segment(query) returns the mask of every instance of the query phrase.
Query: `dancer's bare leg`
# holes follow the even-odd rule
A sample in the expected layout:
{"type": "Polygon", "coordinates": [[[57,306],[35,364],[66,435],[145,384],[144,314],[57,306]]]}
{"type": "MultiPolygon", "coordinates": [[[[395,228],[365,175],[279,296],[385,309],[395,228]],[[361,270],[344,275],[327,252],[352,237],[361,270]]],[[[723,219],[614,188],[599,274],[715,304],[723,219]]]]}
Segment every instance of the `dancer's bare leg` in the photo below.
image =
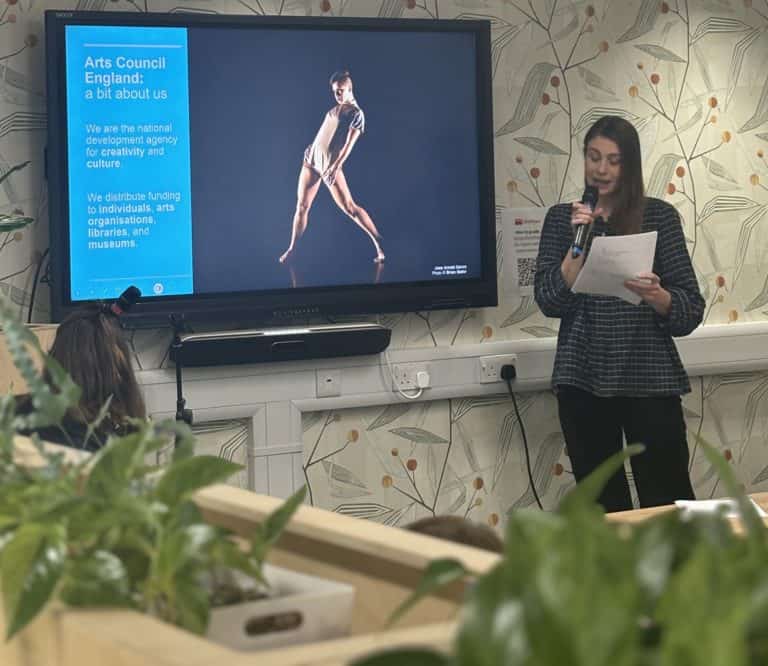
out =
{"type": "Polygon", "coordinates": [[[284,263],[294,250],[296,242],[305,231],[308,223],[308,213],[319,189],[321,181],[320,176],[305,164],[303,164],[299,175],[297,191],[297,201],[296,208],[293,219],[291,238],[289,246],[285,252],[279,257],[279,263],[284,263]]]}
{"type": "Polygon", "coordinates": [[[378,241],[380,235],[375,225],[366,210],[355,202],[352,197],[343,172],[340,170],[336,172],[334,182],[329,189],[335,202],[341,209],[346,214],[366,233],[372,242],[376,250],[377,255],[374,260],[376,262],[382,262],[386,258],[378,241]]]}

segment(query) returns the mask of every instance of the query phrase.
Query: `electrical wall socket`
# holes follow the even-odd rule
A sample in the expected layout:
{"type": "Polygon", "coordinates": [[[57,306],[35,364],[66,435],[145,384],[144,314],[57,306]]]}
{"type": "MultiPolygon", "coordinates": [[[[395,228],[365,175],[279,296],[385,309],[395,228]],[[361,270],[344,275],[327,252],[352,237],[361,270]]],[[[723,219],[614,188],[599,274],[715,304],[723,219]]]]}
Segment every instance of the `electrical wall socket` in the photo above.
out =
{"type": "Polygon", "coordinates": [[[392,365],[392,374],[393,388],[396,390],[414,390],[427,387],[419,387],[416,375],[420,372],[429,372],[428,364],[422,363],[402,363],[392,365]]]}
{"type": "Polygon", "coordinates": [[[480,383],[490,383],[502,381],[501,374],[501,370],[503,366],[508,365],[516,366],[517,354],[500,355],[484,356],[478,359],[479,377],[480,383]]]}
{"type": "Polygon", "coordinates": [[[316,370],[316,391],[317,397],[337,397],[341,395],[341,388],[342,374],[340,369],[332,370],[316,370]]]}

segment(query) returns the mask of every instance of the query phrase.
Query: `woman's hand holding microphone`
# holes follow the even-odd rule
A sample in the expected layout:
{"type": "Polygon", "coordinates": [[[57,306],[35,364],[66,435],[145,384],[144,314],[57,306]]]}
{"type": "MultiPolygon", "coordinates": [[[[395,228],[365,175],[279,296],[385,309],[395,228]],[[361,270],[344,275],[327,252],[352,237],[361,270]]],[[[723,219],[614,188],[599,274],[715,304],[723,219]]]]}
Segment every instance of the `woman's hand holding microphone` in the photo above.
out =
{"type": "MultiPolygon", "coordinates": [[[[592,225],[596,218],[600,217],[603,213],[603,209],[599,207],[593,210],[591,206],[582,202],[572,202],[572,208],[571,223],[572,227],[573,237],[576,237],[578,228],[583,225],[592,225]]],[[[561,270],[566,283],[571,288],[584,262],[583,246],[580,252],[576,253],[569,249],[561,265],[561,270]]]]}

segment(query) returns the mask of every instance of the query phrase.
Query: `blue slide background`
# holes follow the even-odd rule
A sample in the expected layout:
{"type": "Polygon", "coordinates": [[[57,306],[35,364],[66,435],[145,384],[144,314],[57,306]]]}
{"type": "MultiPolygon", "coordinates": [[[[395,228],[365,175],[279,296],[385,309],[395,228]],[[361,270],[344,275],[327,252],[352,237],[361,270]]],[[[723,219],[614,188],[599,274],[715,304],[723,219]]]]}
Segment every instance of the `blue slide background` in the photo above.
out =
{"type": "MultiPolygon", "coordinates": [[[[67,62],[68,160],[69,164],[71,289],[72,301],[114,297],[132,283],[146,295],[175,295],[193,293],[190,170],[188,56],[186,28],[66,26],[67,62]],[[88,196],[118,192],[148,192],[180,192],[181,198],[174,211],[158,213],[148,235],[136,237],[137,246],[132,248],[88,249],[88,241],[111,240],[107,238],[88,238],[88,196]],[[166,147],[163,156],[121,159],[120,168],[88,168],[86,153],[88,123],[98,125],[173,124],[173,134],[179,138],[175,147],[166,147]],[[88,56],[112,59],[113,69],[92,69],[88,71],[125,73],[142,72],[143,84],[111,84],[110,88],[150,89],[149,100],[85,99],[86,90],[106,87],[85,82],[85,63],[88,56]],[[165,55],[167,66],[162,70],[116,69],[114,60],[120,55],[132,58],[155,58],[165,55]],[[154,99],[154,91],[167,90],[167,99],[154,99]]],[[[133,225],[119,225],[132,231],[133,225]]]]}

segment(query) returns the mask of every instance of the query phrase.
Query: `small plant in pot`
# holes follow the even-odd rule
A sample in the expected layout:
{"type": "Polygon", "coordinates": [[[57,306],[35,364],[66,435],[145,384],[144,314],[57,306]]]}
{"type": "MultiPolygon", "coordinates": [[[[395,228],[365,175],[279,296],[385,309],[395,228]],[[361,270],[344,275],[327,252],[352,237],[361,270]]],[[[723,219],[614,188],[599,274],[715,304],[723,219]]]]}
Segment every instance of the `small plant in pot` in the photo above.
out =
{"type": "MultiPolygon", "coordinates": [[[[517,511],[510,514],[503,557],[493,569],[477,578],[469,588],[454,643],[449,654],[423,649],[391,650],[355,662],[355,666],[697,666],[765,666],[768,662],[768,532],[751,501],[744,495],[722,454],[704,442],[707,456],[731,495],[739,500],[740,530],[721,514],[688,518],[674,510],[632,525],[608,522],[596,500],[606,480],[623,465],[624,458],[643,449],[636,445],[607,461],[565,498],[556,513],[517,511]]],[[[393,621],[420,599],[445,583],[464,578],[468,573],[454,560],[433,561],[415,593],[395,614],[393,621]]]]}
{"type": "Polygon", "coordinates": [[[113,437],[92,456],[73,463],[62,453],[31,437],[41,460],[35,466],[21,463],[14,443],[17,432],[59,423],[67,410],[78,402],[80,390],[56,362],[44,355],[34,335],[15,319],[6,301],[0,296],[0,318],[7,347],[28,386],[34,410],[19,416],[13,395],[0,396],[0,584],[8,639],[16,635],[54,599],[76,607],[122,607],[144,612],[198,634],[205,634],[213,606],[243,601],[242,592],[231,587],[232,572],[267,589],[263,560],[304,498],[303,487],[267,518],[247,541],[237,540],[230,530],[207,523],[192,498],[199,489],[229,479],[241,466],[213,456],[193,456],[193,436],[188,426],[174,422],[134,421],[131,433],[113,437]],[[148,458],[175,438],[176,444],[170,463],[161,467],[147,465],[148,458]],[[42,356],[47,372],[46,379],[34,368],[33,355],[42,356]]]}

